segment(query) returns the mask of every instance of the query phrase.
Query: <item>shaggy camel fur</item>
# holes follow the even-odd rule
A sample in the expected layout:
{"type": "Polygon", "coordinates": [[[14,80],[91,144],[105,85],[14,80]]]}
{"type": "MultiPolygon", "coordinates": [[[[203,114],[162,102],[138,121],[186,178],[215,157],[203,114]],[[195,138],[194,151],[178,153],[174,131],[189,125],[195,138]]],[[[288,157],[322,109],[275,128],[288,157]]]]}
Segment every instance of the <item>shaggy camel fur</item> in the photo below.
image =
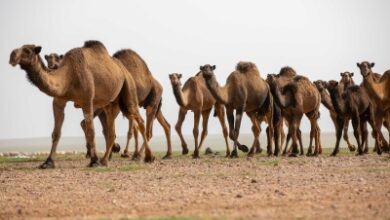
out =
{"type": "MultiPolygon", "coordinates": [[[[377,111],[375,117],[376,124],[380,130],[384,118],[385,123],[385,127],[386,127],[389,133],[389,139],[390,137],[390,90],[389,92],[390,84],[390,70],[385,71],[381,77],[379,74],[373,72],[372,69],[376,63],[372,63],[365,61],[357,64],[360,70],[361,75],[363,76],[363,80],[362,85],[366,90],[368,94],[377,107],[377,111]]],[[[384,150],[389,152],[390,147],[387,145],[384,150]]]]}
{"type": "MultiPolygon", "coordinates": [[[[331,80],[326,85],[331,97],[333,106],[338,114],[348,118],[352,118],[352,123],[354,130],[354,135],[358,144],[358,156],[368,152],[368,144],[367,137],[368,135],[366,122],[368,121],[373,129],[375,137],[377,143],[381,143],[380,142],[379,135],[380,131],[377,130],[377,126],[375,124],[375,107],[371,101],[364,88],[359,86],[354,85],[344,88],[344,85],[338,83],[337,81],[331,80]]],[[[339,152],[338,145],[341,135],[341,128],[337,133],[337,139],[336,146],[332,154],[335,155],[339,152]]],[[[381,152],[381,144],[379,144],[377,151],[379,155],[381,152]]],[[[342,120],[339,122],[342,123],[342,120]]]]}
{"type": "MultiPolygon", "coordinates": [[[[167,142],[167,152],[163,159],[171,158],[172,154],[171,139],[170,125],[161,112],[162,96],[163,90],[162,86],[153,76],[146,63],[137,53],[130,49],[125,49],[117,52],[112,56],[121,61],[121,62],[132,76],[135,82],[136,86],[139,105],[146,109],[146,129],[147,131],[146,136],[149,141],[152,137],[153,122],[156,118],[164,130],[167,142]]],[[[144,148],[139,149],[138,151],[137,130],[135,126],[134,134],[136,142],[135,151],[133,155],[133,159],[139,159],[144,148]]],[[[128,147],[131,136],[131,130],[132,124],[129,124],[128,140],[127,141],[126,147],[122,156],[127,157],[128,155],[128,147]]]]}
{"type": "MultiPolygon", "coordinates": [[[[227,116],[229,124],[229,136],[234,142],[234,148],[230,156],[231,158],[238,157],[237,147],[238,149],[238,140],[243,112],[246,112],[252,123],[252,129],[254,136],[254,142],[247,156],[253,156],[258,145],[260,145],[259,139],[260,131],[258,116],[265,117],[269,126],[269,137],[274,137],[274,130],[272,121],[273,117],[273,99],[267,83],[261,78],[260,73],[254,63],[248,62],[239,62],[236,67],[236,68],[228,77],[225,86],[221,87],[218,83],[214,74],[215,66],[207,65],[200,67],[206,82],[207,87],[215,99],[219,102],[225,105],[227,112],[227,116]],[[236,120],[234,117],[234,109],[236,112],[236,120]]],[[[279,150],[278,141],[275,141],[275,154],[277,155],[279,150]]],[[[272,149],[267,149],[268,154],[272,155],[272,149]]],[[[275,140],[279,139],[277,136],[275,140]]],[[[267,146],[271,148],[273,146],[267,146]]]]}
{"type": "MultiPolygon", "coordinates": [[[[303,114],[306,114],[311,123],[310,142],[314,139],[315,141],[315,149],[313,154],[312,151],[312,143],[310,144],[307,155],[311,155],[316,156],[321,153],[320,130],[317,121],[319,117],[320,95],[314,84],[305,77],[297,75],[291,79],[291,81],[284,85],[280,81],[280,75],[278,78],[271,75],[269,81],[272,93],[274,96],[277,103],[281,108],[283,110],[284,116],[288,122],[289,134],[292,138],[292,151],[289,156],[297,156],[298,152],[298,131],[303,114]]],[[[292,68],[286,67],[292,70],[294,72],[292,68]]]]}
{"type": "Polygon", "coordinates": [[[102,43],[95,41],[87,41],[82,48],[75,48],[66,53],[63,61],[59,68],[49,73],[40,56],[41,47],[33,45],[25,45],[12,51],[10,58],[10,64],[14,66],[19,64],[21,68],[27,72],[28,79],[43,92],[52,97],[56,97],[56,101],[53,105],[55,124],[52,136],[52,149],[47,159],[41,166],[41,168],[53,168],[56,149],[60,137],[62,124],[64,119],[64,108],[67,101],[73,101],[76,107],[80,107],[83,112],[85,120],[85,134],[87,143],[91,156],[90,166],[94,166],[98,165],[98,157],[96,153],[95,138],[95,134],[93,122],[93,115],[95,110],[102,109],[106,114],[107,131],[106,142],[106,152],[100,162],[104,165],[107,165],[109,156],[113,145],[115,136],[114,122],[117,112],[116,110],[119,106],[124,115],[130,120],[136,120],[139,125],[143,135],[146,151],[145,162],[151,162],[154,158],[148,145],[143,122],[138,111],[138,101],[136,95],[135,83],[121,63],[110,56],[102,43]]]}
{"type": "Polygon", "coordinates": [[[199,158],[199,152],[207,134],[209,116],[213,106],[215,109],[215,113],[219,120],[222,128],[226,147],[226,156],[230,155],[230,150],[227,137],[228,135],[227,129],[224,118],[224,106],[217,102],[208,90],[203,76],[203,72],[198,72],[195,77],[191,77],[185,82],[183,88],[181,85],[181,80],[182,74],[174,73],[169,75],[174,95],[180,107],[178,119],[175,129],[179,135],[181,142],[183,154],[188,154],[188,149],[187,144],[182,134],[182,125],[188,110],[194,111],[194,123],[193,134],[195,142],[195,148],[193,156],[195,158],[199,158]],[[202,126],[203,128],[200,143],[198,141],[200,115],[203,119],[202,126]]]}

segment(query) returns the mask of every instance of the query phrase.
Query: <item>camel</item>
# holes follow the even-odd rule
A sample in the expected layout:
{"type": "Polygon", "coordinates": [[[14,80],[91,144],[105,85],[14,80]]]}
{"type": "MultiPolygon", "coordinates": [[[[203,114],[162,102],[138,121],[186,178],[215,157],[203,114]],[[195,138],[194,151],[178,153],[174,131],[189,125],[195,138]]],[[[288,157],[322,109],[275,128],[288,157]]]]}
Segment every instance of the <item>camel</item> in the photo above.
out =
{"type": "Polygon", "coordinates": [[[52,136],[52,147],[49,156],[39,168],[55,168],[54,161],[57,146],[61,133],[61,129],[64,118],[64,109],[67,101],[73,101],[76,107],[81,108],[83,112],[85,121],[85,135],[91,158],[89,165],[91,167],[99,165],[99,159],[96,153],[94,124],[93,123],[93,117],[95,110],[101,109],[105,112],[107,125],[106,138],[106,151],[103,157],[100,161],[101,165],[107,165],[114,141],[115,135],[114,120],[120,109],[128,120],[135,120],[140,128],[146,149],[145,162],[152,162],[154,158],[148,144],[142,118],[140,116],[138,109],[138,102],[136,94],[135,82],[130,76],[122,63],[110,56],[103,44],[97,41],[86,41],[83,47],[70,50],[65,54],[64,59],[59,68],[50,72],[45,66],[40,55],[41,47],[34,45],[25,45],[12,51],[9,63],[13,66],[20,65],[21,69],[25,71],[30,82],[37,87],[44,93],[55,98],[56,102],[53,105],[55,124],[52,136]]]}
{"type": "Polygon", "coordinates": [[[57,69],[60,65],[62,61],[64,56],[63,55],[59,55],[55,53],[50,53],[52,54],[46,55],[44,57],[46,60],[48,64],[48,68],[52,70],[57,69]]]}
{"type": "MultiPolygon", "coordinates": [[[[367,137],[368,135],[366,122],[369,122],[374,132],[375,139],[378,144],[377,154],[381,154],[381,142],[379,138],[380,132],[375,124],[375,107],[371,101],[371,100],[363,87],[354,85],[344,88],[344,86],[336,81],[331,80],[325,85],[330,94],[334,108],[337,113],[345,118],[351,118],[354,131],[354,135],[358,144],[358,151],[357,155],[361,155],[368,152],[368,141],[367,137]]],[[[341,125],[340,128],[337,132],[337,136],[336,145],[332,155],[336,155],[338,152],[339,143],[341,136],[341,125]]],[[[338,122],[342,125],[343,119],[338,122]]]]}
{"type": "MultiPolygon", "coordinates": [[[[225,86],[221,87],[218,83],[215,76],[214,71],[216,67],[208,64],[200,67],[207,86],[213,97],[219,102],[225,105],[227,113],[227,117],[229,125],[229,136],[234,142],[234,148],[230,155],[231,158],[235,158],[239,155],[237,151],[238,145],[238,140],[243,112],[246,112],[252,123],[252,129],[254,136],[254,141],[248,155],[250,157],[254,155],[255,151],[260,144],[259,141],[260,129],[258,117],[265,117],[269,127],[269,137],[274,137],[273,118],[273,98],[267,83],[261,77],[256,65],[251,62],[241,62],[236,65],[236,69],[227,78],[225,86]],[[235,111],[236,119],[234,116],[234,109],[235,111]]],[[[276,132],[275,145],[275,155],[277,155],[279,150],[278,132],[276,132]]],[[[268,155],[272,154],[272,149],[267,149],[268,155]]]]}
{"type": "Polygon", "coordinates": [[[194,111],[194,121],[193,134],[195,142],[195,149],[193,154],[193,158],[199,158],[199,152],[207,135],[208,121],[213,105],[214,107],[216,116],[218,116],[223,132],[226,148],[226,155],[230,156],[230,150],[227,139],[228,133],[224,118],[224,106],[217,102],[208,90],[204,79],[202,71],[200,71],[193,77],[191,77],[185,82],[183,88],[181,85],[182,74],[176,73],[170,74],[169,77],[176,100],[180,107],[178,118],[175,128],[180,138],[182,147],[182,153],[183,155],[188,153],[188,149],[187,144],[182,134],[181,128],[188,110],[194,111]],[[200,143],[198,143],[199,127],[200,116],[202,116],[202,126],[203,128],[201,136],[200,143]]]}
{"type": "MultiPolygon", "coordinates": [[[[283,111],[284,116],[288,122],[289,134],[292,138],[292,151],[289,156],[297,156],[298,152],[298,136],[299,138],[298,130],[304,113],[309,119],[311,124],[310,141],[314,138],[315,142],[315,146],[314,153],[312,153],[312,145],[311,142],[307,154],[309,156],[316,156],[321,153],[320,130],[317,121],[319,117],[320,95],[314,84],[310,80],[303,76],[297,75],[290,77],[287,82],[283,81],[284,75],[277,77],[271,75],[269,78],[269,84],[276,103],[280,106],[283,111]]],[[[293,69],[289,67],[284,67],[280,72],[295,73],[293,69]]]]}
{"type": "MultiPolygon", "coordinates": [[[[170,130],[170,125],[161,112],[162,96],[163,90],[162,86],[153,76],[144,60],[134,51],[130,49],[122,49],[112,56],[122,62],[122,63],[134,79],[136,86],[139,105],[146,109],[146,136],[149,141],[152,136],[153,120],[154,122],[155,117],[163,128],[166,136],[167,144],[167,152],[163,159],[168,159],[172,157],[171,137],[170,130]]],[[[138,150],[137,130],[135,126],[134,134],[136,143],[135,147],[135,151],[133,155],[133,159],[136,159],[140,158],[143,148],[138,150]]],[[[123,158],[128,156],[128,147],[131,136],[131,130],[128,131],[128,140],[123,155],[122,153],[123,158]]]]}
{"type": "MultiPolygon", "coordinates": [[[[373,72],[372,69],[376,64],[365,61],[362,62],[357,64],[360,70],[361,75],[363,76],[363,80],[362,85],[366,90],[368,94],[377,107],[376,117],[375,121],[377,122],[378,129],[380,129],[382,124],[383,118],[385,122],[385,126],[389,133],[389,139],[390,137],[390,93],[388,88],[390,88],[390,70],[385,71],[382,75],[373,72]]],[[[390,148],[387,145],[384,150],[389,152],[390,148]]]]}

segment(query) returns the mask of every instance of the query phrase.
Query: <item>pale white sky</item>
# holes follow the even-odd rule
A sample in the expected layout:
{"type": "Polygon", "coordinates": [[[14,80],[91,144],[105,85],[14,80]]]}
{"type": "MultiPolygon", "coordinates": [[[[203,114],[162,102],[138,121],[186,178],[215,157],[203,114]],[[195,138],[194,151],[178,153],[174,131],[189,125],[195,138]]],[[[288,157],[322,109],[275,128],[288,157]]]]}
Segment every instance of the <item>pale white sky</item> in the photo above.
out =
{"type": "MultiPolygon", "coordinates": [[[[123,48],[131,48],[137,51],[145,60],[154,75],[164,86],[163,104],[162,110],[173,127],[177,119],[178,106],[175,101],[167,74],[174,72],[182,72],[185,79],[197,72],[200,65],[208,63],[217,65],[217,79],[222,85],[239,60],[255,61],[263,77],[270,72],[278,72],[282,66],[289,65],[312,80],[321,79],[339,79],[339,72],[348,70],[356,73],[355,81],[361,83],[361,78],[355,63],[363,60],[376,61],[375,71],[381,73],[390,67],[390,1],[382,0],[349,0],[261,1],[238,0],[234,1],[181,0],[151,1],[133,1],[61,0],[57,1],[47,0],[1,0],[0,5],[0,89],[0,139],[31,137],[49,137],[53,128],[52,99],[27,82],[23,71],[8,64],[9,56],[12,49],[28,43],[40,44],[43,48],[42,55],[53,52],[64,53],[74,47],[81,46],[85,40],[94,39],[102,41],[111,53],[123,48]]],[[[82,119],[81,111],[73,108],[73,104],[69,103],[66,109],[66,113],[62,136],[83,136],[79,123],[82,119]]],[[[327,111],[323,107],[320,122],[322,131],[333,131],[334,128],[327,111]]],[[[117,119],[117,134],[121,136],[127,133],[127,122],[121,117],[117,119]]],[[[183,127],[184,133],[191,134],[193,114],[189,113],[183,127]]],[[[209,124],[209,133],[220,133],[221,129],[217,120],[212,118],[209,124]]],[[[251,133],[249,120],[244,117],[242,133],[251,133]]],[[[308,132],[309,125],[308,120],[302,120],[302,129],[308,132]]],[[[163,134],[161,127],[156,123],[154,134],[159,135],[163,134]]],[[[97,135],[101,136],[101,128],[95,120],[97,135]]],[[[172,134],[177,135],[173,128],[172,134]]]]}

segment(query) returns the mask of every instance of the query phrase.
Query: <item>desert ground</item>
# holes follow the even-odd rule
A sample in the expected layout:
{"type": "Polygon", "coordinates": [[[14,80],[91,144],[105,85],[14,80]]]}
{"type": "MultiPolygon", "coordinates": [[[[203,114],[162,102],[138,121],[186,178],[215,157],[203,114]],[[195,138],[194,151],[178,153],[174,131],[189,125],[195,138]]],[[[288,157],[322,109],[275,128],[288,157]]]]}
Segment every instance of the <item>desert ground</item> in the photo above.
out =
{"type": "Polygon", "coordinates": [[[344,148],[338,157],[329,157],[330,149],[325,149],[324,155],[317,157],[300,157],[296,158],[280,157],[267,157],[263,154],[248,158],[241,154],[239,159],[225,159],[223,151],[212,155],[202,155],[202,159],[192,159],[190,155],[182,157],[178,151],[171,160],[160,160],[164,153],[157,153],[158,160],[151,164],[146,164],[115,155],[108,167],[86,168],[87,162],[82,153],[69,153],[57,156],[56,169],[42,170],[36,169],[46,155],[38,155],[31,157],[0,157],[0,219],[55,219],[59,218],[70,219],[390,219],[390,158],[388,154],[380,156],[372,153],[358,157],[344,148]]]}

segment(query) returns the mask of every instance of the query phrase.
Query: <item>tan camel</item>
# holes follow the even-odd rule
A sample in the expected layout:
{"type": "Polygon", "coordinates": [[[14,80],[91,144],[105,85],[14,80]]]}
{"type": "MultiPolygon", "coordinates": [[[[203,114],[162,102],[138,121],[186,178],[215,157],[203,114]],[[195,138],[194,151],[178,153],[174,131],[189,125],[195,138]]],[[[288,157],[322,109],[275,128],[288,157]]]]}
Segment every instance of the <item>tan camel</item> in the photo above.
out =
{"type": "Polygon", "coordinates": [[[280,81],[280,77],[270,76],[269,82],[273,96],[274,94],[275,101],[282,109],[284,115],[288,122],[289,134],[292,138],[292,151],[290,156],[297,156],[298,152],[298,139],[299,135],[297,131],[299,129],[301,120],[304,113],[309,119],[311,124],[310,139],[311,141],[314,137],[315,143],[315,149],[313,154],[312,151],[312,144],[310,144],[307,154],[316,156],[321,153],[320,134],[320,129],[317,122],[319,115],[320,99],[321,101],[320,95],[314,84],[308,79],[302,76],[296,75],[286,85],[284,81],[280,81]]]}
{"type": "Polygon", "coordinates": [[[64,118],[64,108],[67,101],[73,101],[76,106],[81,108],[83,112],[85,120],[85,133],[87,144],[90,147],[91,159],[89,166],[94,166],[98,165],[98,157],[96,153],[94,124],[93,123],[93,115],[95,110],[101,109],[105,110],[107,127],[106,146],[106,151],[101,161],[102,165],[107,165],[109,156],[114,142],[115,135],[114,120],[118,113],[118,106],[129,120],[136,120],[141,130],[146,150],[145,162],[151,162],[154,158],[148,144],[142,119],[138,111],[138,102],[136,94],[135,82],[130,76],[122,63],[112,58],[108,53],[103,44],[97,41],[87,41],[82,48],[76,48],[71,50],[65,54],[64,60],[58,69],[49,73],[40,56],[41,47],[33,45],[25,45],[12,51],[9,63],[15,67],[18,63],[21,68],[27,72],[28,79],[43,92],[57,100],[53,105],[55,124],[52,136],[52,148],[47,160],[39,167],[44,168],[54,168],[54,159],[57,146],[61,133],[61,129],[64,118]]]}
{"type": "MultiPolygon", "coordinates": [[[[248,62],[239,62],[236,67],[236,68],[228,77],[225,86],[221,87],[218,83],[214,74],[215,66],[207,65],[200,67],[206,82],[207,87],[215,99],[219,102],[225,105],[226,109],[230,132],[229,133],[230,138],[234,141],[234,148],[230,156],[232,158],[238,157],[238,140],[243,112],[246,112],[252,123],[252,129],[254,136],[254,142],[247,156],[253,156],[258,145],[260,145],[259,141],[260,129],[258,117],[263,117],[264,115],[268,115],[266,119],[269,126],[269,137],[274,137],[274,130],[272,121],[273,117],[273,99],[267,83],[261,78],[260,73],[254,63],[248,62]],[[234,117],[234,110],[236,110],[236,120],[234,117]]],[[[279,147],[275,147],[276,154],[278,154],[279,147]]],[[[268,150],[269,155],[273,150],[268,150]]],[[[277,146],[278,141],[275,141],[275,145],[277,146]]]]}
{"type": "Polygon", "coordinates": [[[199,153],[203,143],[207,135],[208,123],[209,118],[213,105],[215,108],[215,113],[219,120],[222,128],[226,147],[226,155],[230,156],[230,151],[227,138],[228,133],[224,118],[224,106],[217,102],[208,90],[201,70],[196,76],[190,78],[185,82],[183,88],[181,85],[181,80],[182,74],[174,73],[169,75],[174,95],[180,107],[178,119],[175,128],[180,137],[182,148],[182,154],[188,154],[188,149],[187,144],[183,136],[181,128],[187,113],[190,110],[194,112],[194,123],[193,134],[195,142],[195,148],[193,156],[195,158],[199,158],[199,153]],[[201,115],[202,117],[202,131],[200,143],[198,141],[199,130],[198,129],[201,115]]]}
{"type": "MultiPolygon", "coordinates": [[[[136,84],[139,105],[146,109],[146,137],[150,140],[152,136],[153,121],[156,117],[157,120],[163,128],[166,136],[167,144],[167,152],[163,159],[168,159],[172,157],[172,152],[170,132],[170,125],[161,112],[162,96],[163,90],[162,86],[153,76],[144,60],[135,52],[130,49],[125,49],[117,52],[112,56],[121,61],[121,62],[132,76],[136,84]]],[[[137,133],[135,128],[134,132],[136,143],[135,153],[133,155],[133,159],[139,159],[143,149],[138,150],[137,137],[137,133]]],[[[129,129],[127,145],[122,156],[127,157],[128,155],[128,147],[131,136],[131,132],[129,129]]]]}
{"type": "Polygon", "coordinates": [[[63,55],[59,55],[55,53],[50,53],[52,54],[46,55],[44,56],[46,61],[47,61],[48,64],[48,68],[52,70],[57,69],[60,65],[63,59],[63,55]]]}
{"type": "MultiPolygon", "coordinates": [[[[385,121],[385,126],[389,133],[389,139],[390,137],[390,90],[389,92],[390,84],[390,70],[385,71],[382,75],[375,73],[372,70],[375,64],[365,61],[357,64],[363,77],[362,85],[366,90],[369,96],[375,104],[377,111],[375,117],[376,124],[380,130],[384,118],[385,121]]],[[[390,151],[389,146],[385,146],[385,151],[390,151]]]]}

